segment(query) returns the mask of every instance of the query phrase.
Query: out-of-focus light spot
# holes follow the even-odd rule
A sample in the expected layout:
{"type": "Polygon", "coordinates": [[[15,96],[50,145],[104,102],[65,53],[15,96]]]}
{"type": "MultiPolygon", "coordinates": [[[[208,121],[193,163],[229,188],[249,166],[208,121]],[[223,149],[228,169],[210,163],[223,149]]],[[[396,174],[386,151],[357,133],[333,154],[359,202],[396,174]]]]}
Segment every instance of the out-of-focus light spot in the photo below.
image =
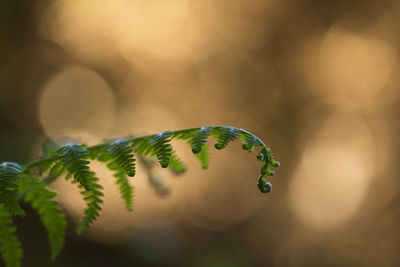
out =
{"type": "Polygon", "coordinates": [[[201,46],[202,39],[198,24],[193,16],[190,12],[190,0],[173,0],[169,1],[157,0],[113,0],[109,2],[108,10],[108,14],[113,27],[114,39],[122,54],[132,63],[136,66],[142,68],[146,67],[149,58],[160,59],[171,59],[175,60],[193,58],[197,58],[201,53],[199,45],[201,46]]]}
{"type": "Polygon", "coordinates": [[[114,96],[110,87],[99,74],[91,70],[80,67],[71,67],[60,72],[48,82],[40,98],[39,105],[39,119],[42,126],[48,136],[56,139],[64,137],[81,138],[85,139],[86,135],[92,135],[101,138],[105,137],[113,122],[114,112],[114,96]]]}
{"type": "Polygon", "coordinates": [[[209,0],[207,1],[193,1],[195,12],[199,19],[202,27],[207,34],[208,41],[215,44],[215,48],[225,50],[227,45],[245,48],[255,48],[267,42],[269,38],[269,23],[259,23],[260,20],[272,20],[281,14],[284,7],[283,1],[269,0],[254,0],[250,2],[236,1],[238,0],[228,1],[217,1],[209,0]]]}
{"type": "Polygon", "coordinates": [[[114,135],[138,135],[136,136],[151,134],[164,131],[177,129],[186,127],[181,120],[180,114],[173,112],[169,109],[156,104],[150,100],[139,103],[133,103],[130,105],[120,107],[116,120],[116,124],[118,127],[113,128],[111,132],[114,135]]]}
{"type": "Polygon", "coordinates": [[[293,209],[298,218],[306,224],[319,229],[326,229],[343,223],[355,214],[362,202],[365,193],[375,170],[374,161],[374,143],[369,131],[363,121],[355,117],[343,116],[331,116],[312,138],[303,153],[301,160],[294,173],[290,186],[290,201],[293,209]]]}
{"type": "Polygon", "coordinates": [[[380,94],[395,66],[397,54],[396,48],[389,42],[371,35],[354,33],[348,32],[336,27],[332,27],[320,41],[305,48],[301,57],[301,64],[312,89],[314,93],[322,99],[337,107],[348,109],[367,109],[371,106],[380,105],[376,101],[376,97],[380,94]]]}
{"type": "Polygon", "coordinates": [[[38,32],[43,36],[54,41],[82,60],[88,62],[107,62],[108,64],[118,56],[118,52],[110,35],[110,24],[106,13],[108,0],[88,1],[77,1],[61,0],[54,3],[48,7],[46,12],[41,15],[38,32]]]}

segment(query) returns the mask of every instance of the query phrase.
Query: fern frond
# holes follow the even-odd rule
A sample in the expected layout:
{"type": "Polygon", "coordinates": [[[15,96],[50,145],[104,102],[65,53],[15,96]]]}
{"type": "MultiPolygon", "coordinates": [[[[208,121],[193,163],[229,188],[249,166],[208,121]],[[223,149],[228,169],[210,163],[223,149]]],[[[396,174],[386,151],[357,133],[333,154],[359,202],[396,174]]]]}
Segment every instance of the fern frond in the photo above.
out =
{"type": "Polygon", "coordinates": [[[109,153],[113,161],[115,161],[118,165],[128,176],[132,177],[134,176],[136,172],[135,167],[135,163],[136,159],[134,157],[133,153],[133,148],[131,147],[130,140],[126,139],[121,139],[113,142],[108,146],[107,150],[109,153]]]}
{"type": "Polygon", "coordinates": [[[19,180],[19,194],[23,196],[23,200],[31,205],[38,213],[41,221],[47,232],[51,250],[51,257],[53,261],[63,248],[66,229],[66,220],[64,214],[58,205],[56,200],[54,198],[57,194],[54,192],[47,189],[43,183],[36,177],[24,177],[19,180]]]}
{"type": "Polygon", "coordinates": [[[67,167],[64,166],[62,162],[56,162],[51,168],[49,172],[50,177],[51,176],[55,176],[58,177],[65,173],[67,171],[67,167]]]}
{"type": "Polygon", "coordinates": [[[53,259],[59,254],[63,246],[66,227],[65,217],[54,198],[56,194],[45,187],[66,172],[66,179],[73,177],[73,182],[77,183],[87,204],[83,217],[76,230],[78,235],[95,220],[99,215],[103,201],[102,187],[98,182],[99,180],[89,168],[89,159],[107,163],[107,167],[113,171],[122,197],[128,210],[132,210],[133,188],[129,183],[129,176],[134,176],[136,171],[134,152],[136,157],[143,162],[147,171],[149,182],[159,195],[166,195],[169,191],[157,177],[152,172],[153,160],[149,160],[144,156],[155,156],[163,168],[170,167],[175,173],[182,173],[185,169],[183,163],[172,149],[170,142],[173,139],[187,140],[193,152],[200,161],[203,168],[207,168],[210,160],[207,138],[212,135],[217,141],[214,147],[221,149],[240,137],[243,149],[250,152],[257,147],[261,150],[257,155],[257,159],[263,163],[258,180],[258,187],[261,192],[267,193],[272,190],[271,183],[267,182],[266,176],[274,176],[275,172],[270,169],[274,167],[279,167],[280,163],[274,159],[270,149],[256,136],[242,129],[224,126],[209,126],[173,131],[167,131],[156,134],[134,138],[132,137],[89,147],[83,144],[70,144],[60,147],[55,144],[50,144],[44,157],[23,166],[17,163],[6,162],[0,163],[0,251],[8,267],[19,267],[22,256],[21,245],[16,235],[16,229],[12,224],[12,215],[25,215],[18,200],[29,202],[38,213],[43,224],[47,231],[53,259]],[[31,176],[33,168],[39,168],[40,176],[47,172],[49,176],[41,179],[31,176]]]}
{"type": "Polygon", "coordinates": [[[152,154],[157,156],[157,157],[162,168],[164,168],[168,167],[170,161],[172,150],[171,144],[169,144],[170,140],[171,135],[172,137],[172,132],[166,131],[168,132],[162,132],[155,135],[149,142],[152,147],[152,154]]]}
{"type": "Polygon", "coordinates": [[[67,144],[55,152],[57,156],[69,173],[67,177],[74,176],[74,182],[80,183],[78,184],[85,189],[81,193],[87,203],[87,207],[84,212],[85,214],[77,229],[78,235],[97,218],[101,209],[100,204],[104,202],[102,201],[103,193],[101,192],[102,186],[98,182],[99,178],[95,177],[95,173],[91,171],[88,165],[90,162],[85,159],[89,157],[89,151],[87,150],[85,145],[67,144]]]}
{"type": "Polygon", "coordinates": [[[105,195],[100,191],[104,188],[99,184],[98,183],[98,178],[94,177],[94,176],[90,178],[90,185],[91,189],[90,191],[86,190],[81,191],[81,193],[84,197],[84,198],[87,203],[87,207],[84,212],[84,216],[77,228],[76,231],[79,234],[81,234],[83,230],[89,226],[99,215],[99,211],[101,210],[101,206],[100,206],[103,202],[102,197],[105,195]]]}
{"type": "Polygon", "coordinates": [[[204,169],[207,169],[209,165],[210,157],[209,146],[210,145],[206,144],[202,146],[200,152],[194,155],[199,159],[201,163],[201,167],[204,169]]]}
{"type": "Polygon", "coordinates": [[[152,153],[153,149],[153,147],[151,143],[149,142],[152,140],[153,136],[147,136],[149,137],[144,137],[139,139],[133,140],[132,147],[135,153],[138,154],[145,156],[146,156],[152,153]]]}
{"type": "Polygon", "coordinates": [[[105,162],[111,159],[111,157],[108,152],[106,154],[109,144],[100,144],[102,145],[98,145],[88,148],[89,152],[89,158],[92,160],[96,159],[102,162],[105,162]]]}
{"type": "Polygon", "coordinates": [[[39,175],[42,175],[50,169],[54,164],[54,162],[52,161],[48,161],[44,162],[44,163],[40,165],[39,171],[39,175]]]}
{"type": "Polygon", "coordinates": [[[233,141],[239,137],[239,135],[236,129],[237,128],[229,127],[218,127],[213,131],[213,135],[217,137],[217,143],[215,144],[215,148],[219,150],[220,150],[226,147],[229,142],[233,141]]]}
{"type": "Polygon", "coordinates": [[[207,144],[207,140],[206,140],[210,134],[210,133],[213,128],[214,127],[201,127],[198,131],[197,133],[189,142],[191,146],[192,150],[193,153],[195,154],[199,153],[204,145],[207,144]]]}
{"type": "Polygon", "coordinates": [[[1,204],[0,205],[0,252],[5,262],[7,267],[21,267],[21,261],[23,254],[22,247],[21,249],[21,244],[16,234],[16,227],[12,223],[12,215],[7,207],[1,204]]]}
{"type": "Polygon", "coordinates": [[[252,134],[242,129],[238,129],[238,131],[242,141],[242,146],[243,150],[246,150],[250,152],[256,147],[258,146],[262,146],[262,143],[252,134]]]}
{"type": "Polygon", "coordinates": [[[171,170],[177,174],[181,174],[181,173],[185,172],[186,169],[183,163],[176,154],[174,150],[172,150],[171,153],[170,161],[169,162],[169,166],[168,166],[171,170]]]}
{"type": "Polygon", "coordinates": [[[114,176],[117,180],[116,179],[116,183],[119,187],[119,190],[122,198],[124,199],[126,208],[130,211],[134,210],[133,209],[133,196],[134,190],[132,186],[130,185],[128,177],[127,177],[125,172],[121,170],[118,170],[114,175],[114,176]]]}
{"type": "Polygon", "coordinates": [[[13,215],[17,215],[24,216],[25,214],[24,210],[20,206],[17,199],[18,195],[17,188],[18,190],[18,180],[25,170],[23,166],[17,163],[11,162],[4,162],[0,164],[0,204],[3,204],[13,215]]]}
{"type": "Polygon", "coordinates": [[[120,139],[116,140],[105,146],[98,145],[89,149],[89,155],[91,159],[96,159],[102,162],[108,162],[107,167],[110,170],[114,172],[114,177],[118,179],[116,179],[116,184],[118,185],[121,196],[125,202],[125,205],[128,210],[133,210],[133,187],[129,183],[127,175],[133,177],[136,171],[135,166],[135,162],[136,160],[133,155],[133,149],[131,145],[131,140],[127,139],[120,139]]]}
{"type": "MultiPolygon", "coordinates": [[[[279,162],[275,161],[270,151],[260,139],[251,133],[239,128],[224,126],[208,126],[206,127],[195,128],[165,132],[171,134],[170,139],[176,139],[187,140],[192,149],[192,151],[201,162],[202,164],[202,168],[207,168],[210,161],[207,143],[207,139],[211,134],[217,141],[214,147],[219,150],[227,146],[230,142],[235,140],[240,137],[243,149],[249,152],[253,151],[257,147],[261,148],[260,153],[256,157],[265,164],[260,168],[260,177],[264,178],[258,181],[263,181],[265,180],[264,175],[272,176],[276,173],[270,169],[273,167],[279,167],[279,162]],[[200,152],[204,149],[204,152],[200,152]]],[[[165,133],[161,133],[153,135],[147,136],[131,140],[135,152],[140,155],[155,155],[154,150],[153,143],[159,136],[165,133]]],[[[268,182],[267,189],[259,190],[265,193],[271,191],[270,185],[268,182]]]]}
{"type": "Polygon", "coordinates": [[[89,152],[86,148],[86,145],[80,144],[79,145],[75,144],[68,144],[61,147],[56,153],[63,165],[67,170],[70,175],[73,175],[74,181],[78,183],[88,191],[91,190],[90,185],[90,178],[94,176],[94,172],[90,171],[88,164],[91,163],[85,159],[89,157],[89,152]]]}
{"type": "Polygon", "coordinates": [[[7,188],[1,187],[0,188],[0,203],[6,206],[10,212],[14,215],[18,215],[23,217],[25,216],[25,212],[20,206],[17,199],[18,195],[15,191],[6,189],[7,188]]]}

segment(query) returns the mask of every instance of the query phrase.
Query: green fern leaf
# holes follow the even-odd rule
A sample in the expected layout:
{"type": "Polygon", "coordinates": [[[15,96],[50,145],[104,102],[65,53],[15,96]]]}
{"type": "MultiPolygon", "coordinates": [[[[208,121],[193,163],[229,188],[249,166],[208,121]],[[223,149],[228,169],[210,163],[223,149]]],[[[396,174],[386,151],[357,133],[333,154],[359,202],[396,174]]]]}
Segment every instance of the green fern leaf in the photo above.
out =
{"type": "Polygon", "coordinates": [[[135,162],[136,160],[132,154],[133,150],[129,139],[120,139],[114,141],[108,145],[104,147],[98,147],[93,157],[102,162],[110,162],[106,165],[110,170],[115,172],[114,176],[116,179],[116,184],[118,185],[121,196],[125,202],[125,205],[128,210],[133,210],[133,187],[129,183],[127,176],[133,177],[136,171],[135,166],[135,162]]]}
{"type": "Polygon", "coordinates": [[[17,188],[18,190],[18,180],[25,170],[23,166],[17,163],[11,162],[4,162],[0,164],[0,203],[7,207],[12,214],[17,215],[24,216],[25,214],[24,210],[20,206],[17,199],[18,195],[17,188]]]}
{"type": "Polygon", "coordinates": [[[1,187],[0,190],[0,204],[2,204],[6,206],[13,215],[18,215],[23,217],[25,216],[25,212],[20,206],[17,199],[18,195],[15,191],[4,189],[6,188],[1,187]]]}
{"type": "Polygon", "coordinates": [[[65,168],[62,162],[58,162],[52,166],[49,172],[50,176],[54,176],[58,177],[62,175],[67,170],[66,166],[65,168]]]}
{"type": "Polygon", "coordinates": [[[51,249],[51,257],[53,261],[63,248],[66,229],[66,220],[64,214],[58,205],[56,200],[54,200],[56,193],[47,189],[43,183],[36,177],[24,177],[19,180],[20,185],[19,190],[20,195],[22,195],[24,201],[31,204],[33,208],[37,211],[42,222],[48,234],[48,237],[51,249]]]}
{"type": "Polygon", "coordinates": [[[100,204],[103,203],[102,197],[105,195],[100,191],[104,188],[99,184],[97,183],[99,179],[93,176],[94,177],[90,178],[90,183],[91,189],[90,191],[86,190],[84,190],[80,193],[85,196],[84,197],[84,198],[87,203],[87,207],[84,212],[84,216],[77,228],[76,231],[79,234],[81,234],[83,230],[89,226],[99,215],[99,210],[100,212],[101,208],[100,204]]]}
{"type": "Polygon", "coordinates": [[[118,185],[121,196],[125,202],[125,205],[128,210],[133,210],[133,187],[129,183],[127,175],[133,177],[135,174],[135,162],[136,160],[132,154],[133,150],[129,139],[120,139],[115,141],[114,141],[106,146],[98,146],[94,149],[90,151],[91,159],[96,159],[102,162],[109,162],[107,165],[108,169],[114,172],[114,177],[116,177],[116,184],[118,185]]]}
{"type": "Polygon", "coordinates": [[[124,199],[126,208],[130,211],[134,210],[133,209],[133,193],[134,191],[132,186],[130,185],[128,177],[127,177],[125,172],[121,170],[118,170],[113,176],[117,178],[116,183],[119,187],[119,190],[122,198],[124,199]]]}
{"type": "MultiPolygon", "coordinates": [[[[186,140],[191,139],[196,136],[200,128],[194,128],[190,129],[180,130],[173,131],[173,133],[171,137],[171,139],[186,140]]],[[[206,128],[211,128],[209,127],[203,127],[206,128]]]]}
{"type": "Polygon", "coordinates": [[[262,143],[252,134],[242,129],[239,129],[238,131],[242,141],[242,148],[250,152],[257,146],[262,146],[262,143]]]}
{"type": "Polygon", "coordinates": [[[208,144],[206,144],[202,146],[200,152],[194,155],[199,159],[201,163],[201,167],[204,169],[207,169],[209,165],[210,157],[209,147],[208,144]]]}
{"type": "Polygon", "coordinates": [[[217,136],[217,143],[215,144],[215,148],[219,150],[226,147],[229,142],[233,141],[239,137],[239,135],[237,132],[236,128],[230,127],[218,127],[220,128],[216,128],[214,132],[214,136],[217,136]]]}
{"type": "Polygon", "coordinates": [[[135,164],[136,158],[135,160],[133,153],[132,155],[133,150],[128,139],[121,139],[113,142],[108,146],[107,150],[109,153],[113,161],[115,161],[118,165],[128,176],[132,177],[134,176],[136,171],[135,168],[135,164]]]}
{"type": "Polygon", "coordinates": [[[12,215],[7,207],[1,204],[0,205],[0,252],[5,262],[7,267],[21,267],[21,260],[23,255],[23,251],[21,247],[21,244],[16,234],[16,227],[12,223],[12,215]]]}
{"type": "Polygon", "coordinates": [[[44,163],[40,165],[39,171],[39,175],[42,175],[51,168],[54,164],[54,162],[52,161],[48,161],[44,162],[44,163]]]}
{"type": "Polygon", "coordinates": [[[89,158],[92,160],[96,159],[102,162],[106,162],[106,161],[110,160],[111,156],[110,158],[109,153],[106,153],[107,147],[110,145],[106,144],[100,144],[102,145],[97,145],[89,148],[89,158]]]}
{"type": "Polygon", "coordinates": [[[199,153],[204,145],[207,144],[207,140],[206,140],[210,134],[210,133],[213,128],[214,127],[202,127],[198,130],[197,134],[188,142],[191,144],[192,152],[195,154],[199,153]]]}
{"type": "Polygon", "coordinates": [[[153,136],[149,136],[147,137],[141,138],[133,141],[132,147],[135,153],[138,154],[145,156],[146,156],[152,153],[153,149],[153,147],[150,142],[152,140],[153,136]]]}
{"type": "Polygon", "coordinates": [[[83,144],[78,145],[76,144],[67,144],[59,149],[56,153],[63,165],[68,170],[67,180],[69,176],[74,176],[74,182],[80,183],[78,184],[85,189],[81,193],[87,203],[87,207],[84,212],[85,214],[77,229],[78,235],[97,218],[101,209],[100,204],[103,203],[102,197],[105,195],[101,192],[102,186],[98,182],[99,178],[95,177],[95,173],[91,171],[88,165],[90,162],[84,159],[89,158],[89,152],[83,144]]]}
{"type": "Polygon", "coordinates": [[[169,166],[168,166],[174,173],[179,174],[184,173],[186,169],[183,163],[176,154],[175,151],[172,150],[171,153],[170,161],[169,162],[169,166]]]}
{"type": "Polygon", "coordinates": [[[60,148],[56,153],[63,165],[67,170],[69,174],[68,178],[73,175],[74,181],[78,183],[88,191],[91,191],[90,184],[90,178],[94,176],[94,173],[90,171],[88,164],[91,163],[85,159],[89,157],[89,152],[86,148],[86,145],[80,144],[79,145],[75,144],[67,144],[60,148]]]}
{"type": "Polygon", "coordinates": [[[170,160],[172,152],[172,148],[170,143],[169,145],[170,139],[171,135],[172,137],[172,132],[166,131],[168,132],[162,132],[155,135],[149,142],[152,147],[152,155],[156,155],[159,161],[162,168],[164,168],[168,167],[170,160]]]}

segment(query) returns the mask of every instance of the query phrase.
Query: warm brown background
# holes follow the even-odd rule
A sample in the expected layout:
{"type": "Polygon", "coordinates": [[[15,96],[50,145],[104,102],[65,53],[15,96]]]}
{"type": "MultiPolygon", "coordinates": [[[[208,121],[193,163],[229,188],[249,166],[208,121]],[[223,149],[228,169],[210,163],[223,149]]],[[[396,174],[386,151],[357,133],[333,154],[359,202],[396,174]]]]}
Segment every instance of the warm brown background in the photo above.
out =
{"type": "Polygon", "coordinates": [[[326,1],[308,0],[287,1],[277,0],[79,0],[39,1],[3,0],[0,5],[0,160],[27,162],[40,155],[40,146],[47,136],[59,141],[68,136],[93,145],[106,138],[207,125],[230,125],[246,129],[261,137],[272,150],[282,165],[272,180],[274,191],[267,195],[259,194],[256,183],[259,166],[253,154],[242,153],[239,142],[232,144],[225,150],[213,153],[209,170],[203,172],[185,143],[176,143],[178,152],[187,163],[188,172],[177,178],[158,168],[157,173],[169,189],[169,196],[160,198],[150,186],[142,166],[133,181],[136,188],[135,209],[132,213],[125,212],[112,176],[103,166],[93,166],[106,188],[105,203],[101,217],[82,237],[77,237],[73,229],[82,214],[83,204],[76,186],[60,179],[53,186],[70,221],[66,247],[55,263],[50,263],[46,234],[32,210],[25,219],[16,219],[25,251],[24,266],[365,266],[400,266],[399,166],[399,88],[400,2],[393,0],[326,1]]]}

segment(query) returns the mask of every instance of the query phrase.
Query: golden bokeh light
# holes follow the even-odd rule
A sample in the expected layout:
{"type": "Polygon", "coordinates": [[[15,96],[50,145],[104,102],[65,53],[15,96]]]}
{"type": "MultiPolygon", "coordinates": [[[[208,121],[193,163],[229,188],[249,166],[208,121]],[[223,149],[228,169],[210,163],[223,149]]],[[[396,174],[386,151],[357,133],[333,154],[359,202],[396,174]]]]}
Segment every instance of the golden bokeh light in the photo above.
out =
{"type": "Polygon", "coordinates": [[[217,1],[210,0],[206,1],[193,1],[193,9],[200,22],[208,43],[212,45],[214,50],[224,51],[229,47],[252,49],[259,47],[266,43],[269,39],[269,24],[262,24],[258,22],[264,19],[270,21],[274,20],[281,14],[284,9],[285,5],[282,1],[270,0],[255,0],[250,3],[236,0],[230,1],[217,1]]]}
{"type": "Polygon", "coordinates": [[[111,27],[107,15],[107,0],[91,1],[73,1],[63,0],[55,2],[47,8],[46,12],[41,16],[38,30],[41,35],[46,38],[54,41],[71,53],[76,56],[87,62],[93,63],[106,62],[111,63],[117,56],[118,52],[112,39],[111,33],[111,27]]]}
{"type": "Polygon", "coordinates": [[[133,1],[121,0],[111,0],[108,6],[108,14],[112,26],[113,36],[117,46],[125,57],[132,63],[139,67],[146,67],[141,65],[149,64],[148,59],[164,59],[183,60],[197,58],[201,53],[201,46],[202,38],[199,26],[190,10],[190,0],[175,0],[171,1],[153,0],[137,0],[133,1]]]}
{"type": "Polygon", "coordinates": [[[310,86],[310,88],[321,100],[326,101],[335,107],[350,109],[367,109],[372,106],[379,106],[380,103],[375,101],[384,88],[391,74],[395,70],[395,66],[397,55],[397,49],[388,41],[379,37],[378,33],[366,33],[350,32],[339,27],[333,26],[329,30],[319,41],[318,38],[312,40],[303,49],[301,53],[301,62],[302,70],[310,86]]]}
{"type": "Polygon", "coordinates": [[[93,136],[97,137],[96,142],[105,137],[113,123],[114,115],[115,102],[113,93],[110,87],[100,75],[89,69],[81,67],[71,67],[62,71],[53,77],[46,85],[40,97],[38,110],[40,123],[48,136],[54,139],[66,137],[79,138],[85,140],[87,136],[93,136]]]}
{"type": "Polygon", "coordinates": [[[319,229],[327,229],[344,223],[356,213],[362,201],[375,170],[374,161],[375,146],[370,132],[364,122],[357,117],[342,115],[333,115],[326,120],[317,133],[311,136],[309,142],[302,155],[301,162],[295,169],[289,190],[290,203],[296,216],[307,225],[319,229]]]}

